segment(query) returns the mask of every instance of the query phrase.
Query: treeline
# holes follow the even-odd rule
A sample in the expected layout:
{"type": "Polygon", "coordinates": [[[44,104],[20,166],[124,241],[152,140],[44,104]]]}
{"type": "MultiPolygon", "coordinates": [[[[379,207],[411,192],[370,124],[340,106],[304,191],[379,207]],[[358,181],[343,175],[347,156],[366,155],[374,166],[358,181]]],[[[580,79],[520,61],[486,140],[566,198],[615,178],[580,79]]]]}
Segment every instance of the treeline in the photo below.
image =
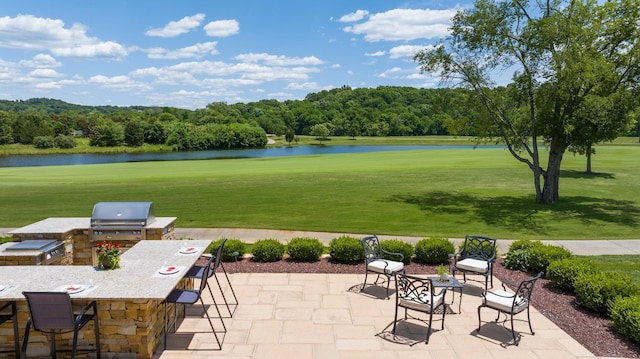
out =
{"type": "MultiPolygon", "coordinates": [[[[289,139],[296,135],[373,136],[475,135],[472,124],[483,116],[472,102],[474,97],[465,89],[418,89],[410,87],[386,87],[353,89],[347,86],[335,89],[309,94],[302,100],[279,101],[275,100],[230,104],[215,101],[202,109],[191,110],[172,107],[150,107],[82,106],[51,99],[32,99],[24,101],[0,101],[0,144],[20,143],[25,144],[39,144],[44,136],[50,146],[60,136],[87,136],[92,146],[139,146],[145,143],[170,145],[180,150],[191,150],[244,147],[264,147],[267,142],[266,133],[285,135],[289,139]]],[[[636,135],[637,129],[631,135],[636,135]]]]}

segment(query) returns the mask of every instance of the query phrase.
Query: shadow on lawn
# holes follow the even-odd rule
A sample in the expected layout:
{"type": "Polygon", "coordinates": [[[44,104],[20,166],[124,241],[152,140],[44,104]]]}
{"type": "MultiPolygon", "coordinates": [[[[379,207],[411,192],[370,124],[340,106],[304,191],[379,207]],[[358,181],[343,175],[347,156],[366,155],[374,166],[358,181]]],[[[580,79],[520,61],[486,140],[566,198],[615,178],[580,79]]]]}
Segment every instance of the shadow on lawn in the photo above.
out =
{"type": "Polygon", "coordinates": [[[640,213],[640,207],[630,201],[599,198],[582,196],[564,197],[552,205],[535,205],[533,197],[510,197],[506,196],[490,197],[484,197],[470,194],[454,193],[436,191],[414,194],[396,195],[382,201],[393,202],[401,202],[417,206],[423,211],[436,213],[455,214],[478,218],[488,225],[516,230],[529,231],[546,234],[547,222],[553,218],[576,219],[585,223],[591,223],[599,221],[625,226],[637,226],[640,213]],[[537,215],[540,212],[549,212],[551,216],[545,215],[537,215]]]}

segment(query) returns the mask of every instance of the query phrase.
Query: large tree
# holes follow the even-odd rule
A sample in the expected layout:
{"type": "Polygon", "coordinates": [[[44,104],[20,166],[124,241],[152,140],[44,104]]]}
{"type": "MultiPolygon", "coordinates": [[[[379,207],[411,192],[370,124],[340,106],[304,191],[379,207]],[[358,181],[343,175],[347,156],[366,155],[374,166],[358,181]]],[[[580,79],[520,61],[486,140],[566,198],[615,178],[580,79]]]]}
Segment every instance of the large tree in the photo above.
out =
{"type": "Polygon", "coordinates": [[[552,0],[522,1],[515,0],[507,1],[476,0],[474,8],[460,11],[454,16],[450,35],[438,46],[420,51],[413,58],[421,64],[421,71],[439,74],[444,79],[472,89],[486,116],[474,119],[475,132],[480,136],[501,137],[514,157],[532,170],[537,203],[549,204],[558,200],[561,161],[566,150],[600,142],[609,139],[617,126],[627,127],[630,116],[625,116],[632,102],[630,98],[638,85],[640,60],[639,36],[640,32],[640,0],[622,0],[603,3],[593,0],[580,1],[552,0]],[[501,89],[496,87],[496,77],[515,70],[511,84],[501,89]],[[548,147],[548,158],[544,169],[539,148],[542,144],[548,147]]]}

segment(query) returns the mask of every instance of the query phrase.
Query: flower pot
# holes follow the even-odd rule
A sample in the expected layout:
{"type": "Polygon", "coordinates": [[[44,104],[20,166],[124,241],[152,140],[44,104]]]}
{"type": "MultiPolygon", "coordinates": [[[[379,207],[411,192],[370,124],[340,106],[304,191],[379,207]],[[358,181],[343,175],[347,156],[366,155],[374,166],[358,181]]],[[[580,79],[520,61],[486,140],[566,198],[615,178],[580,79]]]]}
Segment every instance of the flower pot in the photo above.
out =
{"type": "Polygon", "coordinates": [[[111,258],[106,258],[101,260],[100,263],[102,269],[106,270],[110,270],[118,268],[120,268],[120,258],[118,257],[113,257],[111,258]]]}
{"type": "Polygon", "coordinates": [[[447,273],[442,273],[444,274],[440,274],[440,280],[443,281],[448,281],[449,277],[449,274],[447,273]]]}

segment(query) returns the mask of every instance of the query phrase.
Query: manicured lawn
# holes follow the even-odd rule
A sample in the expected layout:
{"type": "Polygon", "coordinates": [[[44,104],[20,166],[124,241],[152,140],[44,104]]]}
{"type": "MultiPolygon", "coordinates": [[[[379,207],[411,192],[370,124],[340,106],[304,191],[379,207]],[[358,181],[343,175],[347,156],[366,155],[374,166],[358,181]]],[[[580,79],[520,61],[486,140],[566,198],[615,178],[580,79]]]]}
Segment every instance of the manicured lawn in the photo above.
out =
{"type": "Polygon", "coordinates": [[[592,166],[597,175],[584,176],[585,158],[580,156],[565,155],[560,191],[561,201],[548,207],[534,204],[533,180],[529,169],[514,160],[505,149],[424,150],[275,158],[133,163],[100,165],[0,168],[0,227],[18,227],[49,217],[89,217],[94,204],[101,201],[154,201],[157,216],[176,216],[178,227],[241,227],[400,235],[460,237],[467,233],[482,234],[505,239],[570,239],[637,238],[640,218],[640,193],[638,186],[640,175],[640,146],[599,146],[592,166]]]}

